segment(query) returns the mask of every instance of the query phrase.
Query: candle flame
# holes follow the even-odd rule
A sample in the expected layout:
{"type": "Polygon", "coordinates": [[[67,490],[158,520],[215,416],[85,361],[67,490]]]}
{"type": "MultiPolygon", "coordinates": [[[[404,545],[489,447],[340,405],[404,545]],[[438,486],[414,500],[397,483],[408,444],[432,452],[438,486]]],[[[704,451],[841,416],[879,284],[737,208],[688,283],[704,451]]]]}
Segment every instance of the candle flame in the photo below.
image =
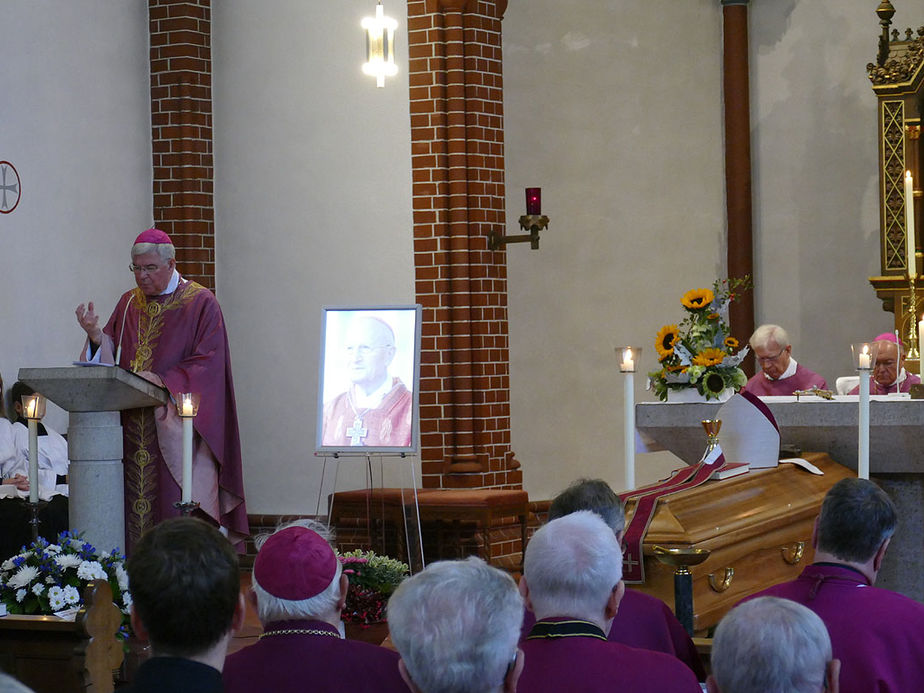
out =
{"type": "Polygon", "coordinates": [[[27,404],[27,412],[26,414],[27,418],[33,418],[35,413],[36,407],[36,399],[30,399],[27,404]]]}

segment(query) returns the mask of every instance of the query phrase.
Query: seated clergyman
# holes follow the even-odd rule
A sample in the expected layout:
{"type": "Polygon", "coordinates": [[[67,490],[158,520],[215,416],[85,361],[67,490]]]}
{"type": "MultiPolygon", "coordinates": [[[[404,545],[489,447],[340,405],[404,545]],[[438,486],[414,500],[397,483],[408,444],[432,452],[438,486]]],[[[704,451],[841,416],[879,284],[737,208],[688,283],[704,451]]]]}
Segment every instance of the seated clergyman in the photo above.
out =
{"type": "Polygon", "coordinates": [[[712,693],[838,693],[839,661],[833,658],[830,638],[822,620],[809,609],[793,601],[772,597],[762,597],[737,606],[724,617],[716,629],[711,658],[712,672],[707,681],[707,692],[712,693]]]}
{"type": "Polygon", "coordinates": [[[475,557],[466,560],[437,562],[401,583],[388,602],[388,618],[391,637],[401,656],[400,666],[402,675],[412,693],[512,693],[526,690],[516,685],[523,666],[523,655],[517,644],[523,613],[523,601],[511,576],[475,557]]]}
{"type": "MultiPolygon", "coordinates": [[[[883,333],[875,338],[876,355],[870,382],[870,395],[883,395],[900,392],[909,392],[912,385],[921,383],[918,375],[907,373],[904,368],[905,354],[901,344],[897,342],[894,333],[883,333]]],[[[849,393],[854,394],[859,394],[859,384],[849,393]]]]}
{"type": "Polygon", "coordinates": [[[622,552],[612,529],[596,514],[590,511],[578,511],[552,521],[540,528],[527,545],[520,588],[528,608],[534,612],[537,621],[521,646],[525,655],[525,667],[519,682],[518,693],[557,693],[571,690],[586,693],[609,693],[613,691],[670,691],[674,693],[700,693],[701,689],[693,672],[675,657],[664,653],[634,648],[606,639],[625,590],[622,578],[622,552]]]}
{"type": "Polygon", "coordinates": [[[363,642],[343,639],[341,616],[349,585],[348,578],[329,543],[325,527],[310,520],[299,520],[281,528],[268,537],[258,537],[255,541],[258,551],[254,564],[251,598],[265,631],[257,642],[229,656],[226,660],[223,672],[225,693],[249,693],[253,691],[336,693],[347,689],[356,693],[407,693],[398,668],[398,656],[395,652],[363,642]]]}
{"type": "Polygon", "coordinates": [[[813,534],[814,563],[805,567],[797,579],[768,588],[753,597],[772,596],[793,600],[809,608],[822,619],[830,635],[834,656],[841,662],[840,687],[841,693],[902,693],[921,690],[924,683],[924,605],[906,596],[874,586],[897,522],[897,514],[894,504],[885,492],[869,480],[847,478],[838,482],[826,494],[813,534]]]}
{"type": "Polygon", "coordinates": [[[809,390],[815,387],[822,389],[828,388],[825,379],[798,363],[792,356],[792,346],[787,332],[779,325],[765,324],[757,328],[749,340],[749,344],[755,355],[761,370],[750,378],[743,389],[757,396],[778,396],[791,395],[798,390],[809,390]]]}
{"type": "MultiPolygon", "coordinates": [[[[684,628],[667,605],[659,599],[638,591],[626,589],[608,635],[609,640],[633,647],[667,653],[683,661],[701,681],[706,678],[696,647],[684,628]]],[[[618,496],[603,479],[578,479],[553,499],[549,509],[549,520],[554,520],[580,510],[589,510],[600,516],[612,530],[618,542],[622,543],[625,527],[625,509],[618,496]]],[[[535,615],[527,609],[525,616],[522,637],[526,638],[535,622],[535,615]]]]}

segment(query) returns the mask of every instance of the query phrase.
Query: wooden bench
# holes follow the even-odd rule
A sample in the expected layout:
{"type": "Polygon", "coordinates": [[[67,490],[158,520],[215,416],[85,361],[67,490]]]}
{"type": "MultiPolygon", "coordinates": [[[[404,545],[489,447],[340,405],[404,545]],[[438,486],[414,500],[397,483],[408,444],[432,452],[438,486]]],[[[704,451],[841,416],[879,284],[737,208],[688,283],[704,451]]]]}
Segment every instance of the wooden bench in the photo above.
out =
{"type": "MultiPolygon", "coordinates": [[[[428,548],[427,560],[462,557],[461,542],[462,526],[470,523],[481,536],[478,554],[486,561],[491,561],[491,533],[501,519],[512,516],[520,527],[521,552],[526,543],[528,515],[528,495],[526,491],[498,489],[458,490],[417,490],[421,524],[426,528],[434,527],[439,537],[436,547],[436,555],[428,548]],[[453,536],[453,551],[446,550],[451,544],[445,540],[450,532],[453,536]]],[[[331,524],[339,529],[354,528],[364,523],[369,531],[369,544],[375,546],[374,531],[379,531],[382,545],[385,551],[407,561],[404,533],[404,517],[414,515],[414,489],[404,489],[392,488],[381,488],[332,493],[330,511],[331,524]]]]}
{"type": "MultiPolygon", "coordinates": [[[[477,490],[425,490],[418,493],[421,523],[434,523],[440,526],[451,525],[451,530],[459,537],[461,523],[473,523],[481,535],[481,557],[487,562],[491,562],[491,533],[500,519],[507,517],[515,517],[520,526],[521,552],[525,549],[527,539],[528,505],[528,493],[522,490],[488,489],[477,490]]],[[[439,544],[442,548],[447,543],[440,540],[439,544]]],[[[518,567],[522,568],[522,557],[518,567]]],[[[437,558],[443,558],[442,552],[437,558]]]]}
{"type": "Polygon", "coordinates": [[[53,691],[57,693],[111,693],[114,689],[113,672],[121,665],[123,657],[122,646],[116,635],[121,624],[121,611],[113,604],[110,586],[106,580],[95,580],[88,585],[84,592],[84,606],[72,622],[52,616],[31,616],[11,615],[0,617],[0,668],[36,691],[53,691]]]}

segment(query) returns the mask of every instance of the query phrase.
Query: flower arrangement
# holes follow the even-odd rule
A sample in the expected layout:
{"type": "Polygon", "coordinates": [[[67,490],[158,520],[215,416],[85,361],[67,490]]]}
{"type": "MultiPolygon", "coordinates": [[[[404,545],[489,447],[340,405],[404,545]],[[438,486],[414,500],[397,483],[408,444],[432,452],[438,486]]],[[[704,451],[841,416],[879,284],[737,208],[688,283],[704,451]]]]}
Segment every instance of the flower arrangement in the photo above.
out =
{"type": "Polygon", "coordinates": [[[124,639],[128,634],[127,617],[132,599],[128,591],[128,577],[124,567],[124,557],[116,551],[100,553],[77,533],[65,531],[58,536],[57,543],[52,544],[40,537],[16,556],[11,557],[0,564],[0,600],[11,614],[46,615],[82,606],[82,593],[89,582],[95,579],[105,579],[109,581],[115,603],[123,612],[123,623],[119,636],[124,639]]]}
{"type": "Polygon", "coordinates": [[[648,373],[649,383],[661,400],[667,400],[669,390],[680,390],[694,388],[707,399],[718,399],[720,394],[728,388],[738,391],[747,383],[747,377],[739,366],[749,351],[747,346],[734,353],[739,346],[738,341],[729,334],[728,307],[737,292],[750,287],[749,277],[717,280],[711,289],[693,289],[683,295],[681,302],[687,314],[681,323],[665,325],[658,332],[655,343],[660,369],[648,373]]]}
{"type": "Polygon", "coordinates": [[[376,554],[371,551],[356,550],[338,555],[344,573],[348,576],[350,587],[341,617],[344,622],[354,622],[367,624],[385,621],[385,614],[388,598],[409,573],[409,566],[401,561],[376,554]]]}

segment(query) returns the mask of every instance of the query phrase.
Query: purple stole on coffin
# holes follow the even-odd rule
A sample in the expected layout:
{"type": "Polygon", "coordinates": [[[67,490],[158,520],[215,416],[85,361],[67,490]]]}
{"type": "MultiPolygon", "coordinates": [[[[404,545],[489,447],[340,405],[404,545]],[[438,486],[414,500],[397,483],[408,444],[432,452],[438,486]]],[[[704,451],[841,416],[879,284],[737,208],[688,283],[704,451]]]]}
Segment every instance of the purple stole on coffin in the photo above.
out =
{"type": "MultiPolygon", "coordinates": [[[[700,463],[674,471],[668,479],[639,489],[618,495],[624,504],[628,499],[637,498],[635,511],[626,529],[624,539],[625,547],[623,557],[623,580],[628,583],[641,583],[645,581],[643,547],[644,539],[660,499],[679,492],[694,488],[704,483],[717,471],[725,465],[725,459],[719,445],[707,451],[700,463]]],[[[768,408],[759,398],[748,392],[743,391],[738,393],[756,407],[776,426],[775,420],[768,408]]]]}

